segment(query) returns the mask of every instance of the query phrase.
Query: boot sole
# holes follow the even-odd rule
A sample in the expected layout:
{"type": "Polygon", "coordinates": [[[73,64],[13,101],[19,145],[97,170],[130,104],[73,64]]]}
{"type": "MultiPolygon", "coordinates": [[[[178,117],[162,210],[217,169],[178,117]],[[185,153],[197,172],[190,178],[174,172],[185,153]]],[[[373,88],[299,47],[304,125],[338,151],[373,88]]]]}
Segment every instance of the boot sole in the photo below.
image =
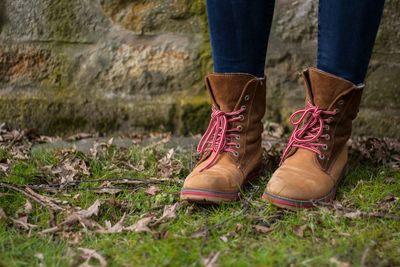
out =
{"type": "Polygon", "coordinates": [[[194,189],[186,188],[181,191],[181,200],[186,200],[191,202],[204,203],[213,203],[230,202],[238,200],[240,197],[240,193],[238,192],[222,192],[206,190],[198,189],[194,189]]]}
{"type": "Polygon", "coordinates": [[[335,185],[331,191],[326,195],[321,198],[317,199],[309,200],[300,200],[287,198],[272,194],[264,191],[262,198],[263,199],[268,201],[272,204],[278,207],[293,210],[303,209],[307,209],[316,207],[316,203],[320,202],[325,203],[329,203],[333,201],[336,197],[337,189],[344,179],[345,174],[347,167],[345,167],[340,177],[335,185]]]}
{"type": "Polygon", "coordinates": [[[336,188],[335,188],[325,196],[319,199],[311,200],[299,200],[287,198],[279,196],[266,192],[263,193],[262,199],[269,201],[272,204],[278,207],[288,209],[304,209],[313,208],[317,205],[314,204],[317,202],[329,203],[335,199],[336,193],[336,188]]]}
{"type": "MultiPolygon", "coordinates": [[[[236,201],[240,199],[240,191],[234,192],[224,192],[201,189],[186,188],[181,190],[180,197],[181,201],[186,201],[204,204],[216,204],[224,202],[231,202],[236,201]]],[[[256,178],[260,175],[261,167],[248,175],[244,181],[243,186],[249,181],[256,178]]]]}

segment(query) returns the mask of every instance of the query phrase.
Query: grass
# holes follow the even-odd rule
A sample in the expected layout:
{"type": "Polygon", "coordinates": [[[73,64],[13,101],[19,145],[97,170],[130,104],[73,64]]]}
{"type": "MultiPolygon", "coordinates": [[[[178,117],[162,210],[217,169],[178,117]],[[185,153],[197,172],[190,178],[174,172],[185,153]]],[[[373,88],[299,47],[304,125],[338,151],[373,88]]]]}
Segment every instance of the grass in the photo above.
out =
{"type": "MultiPolygon", "coordinates": [[[[154,233],[129,233],[99,234],[76,225],[54,235],[38,235],[39,231],[47,228],[51,216],[47,210],[32,202],[33,210],[28,219],[29,223],[38,225],[37,229],[29,231],[19,229],[10,220],[0,219],[0,266],[78,266],[83,261],[79,256],[78,247],[94,249],[106,259],[109,266],[202,266],[202,259],[219,252],[218,266],[345,266],[346,262],[354,266],[400,266],[400,224],[399,220],[368,217],[345,218],[333,209],[317,209],[292,212],[280,210],[259,199],[270,174],[269,172],[244,190],[242,201],[216,206],[182,204],[178,209],[176,218],[154,228],[154,233]],[[252,225],[260,225],[273,229],[267,233],[257,233],[252,225]],[[304,237],[294,231],[297,227],[304,228],[304,237]],[[201,233],[207,230],[207,234],[194,238],[193,233],[201,233]]],[[[89,174],[78,173],[78,178],[84,180],[123,177],[134,177],[143,178],[160,176],[161,159],[169,151],[163,146],[148,148],[135,145],[127,149],[107,146],[95,156],[73,151],[47,150],[33,150],[26,159],[14,159],[6,147],[0,149],[0,160],[11,159],[10,168],[6,174],[1,174],[1,181],[22,185],[54,182],[58,179],[57,175],[48,171],[48,166],[57,166],[67,159],[79,159],[86,163],[89,174]],[[128,163],[136,168],[127,168],[122,162],[128,163]]],[[[133,191],[125,190],[114,195],[97,193],[89,188],[103,185],[99,183],[82,183],[73,191],[60,192],[55,194],[37,191],[66,202],[71,206],[88,207],[97,199],[104,200],[99,212],[93,219],[104,226],[106,220],[116,223],[123,214],[127,214],[124,224],[130,225],[149,212],[161,213],[163,206],[172,204],[179,200],[180,183],[165,183],[160,186],[161,192],[154,196],[145,195],[145,187],[133,191]]],[[[400,204],[397,200],[382,209],[382,201],[389,196],[400,196],[400,173],[381,166],[371,166],[367,163],[362,164],[352,161],[351,168],[338,194],[338,200],[344,207],[367,212],[379,211],[400,215],[400,204]]],[[[23,210],[26,199],[23,195],[7,189],[0,189],[0,206],[10,218],[23,210]]],[[[172,175],[183,180],[189,170],[190,152],[177,149],[171,164],[181,164],[172,175]]]]}

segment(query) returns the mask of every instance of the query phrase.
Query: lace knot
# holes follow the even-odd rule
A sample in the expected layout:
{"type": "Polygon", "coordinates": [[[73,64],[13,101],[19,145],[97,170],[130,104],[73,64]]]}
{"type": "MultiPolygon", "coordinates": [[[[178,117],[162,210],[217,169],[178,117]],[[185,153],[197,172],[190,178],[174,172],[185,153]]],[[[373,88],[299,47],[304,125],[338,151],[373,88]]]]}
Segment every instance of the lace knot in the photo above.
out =
{"type": "Polygon", "coordinates": [[[208,127],[206,131],[202,137],[198,145],[197,149],[198,153],[202,156],[205,152],[210,151],[214,154],[211,159],[208,163],[201,171],[210,168],[216,161],[219,154],[223,152],[227,152],[232,153],[236,156],[238,156],[237,151],[232,148],[233,146],[237,148],[240,147],[233,141],[239,134],[237,133],[241,131],[241,127],[231,127],[231,122],[240,121],[244,118],[239,115],[246,109],[242,107],[239,110],[230,112],[225,112],[218,109],[217,107],[213,106],[212,109],[211,119],[208,127]]]}
{"type": "Polygon", "coordinates": [[[288,144],[283,153],[280,164],[282,164],[285,159],[290,151],[294,147],[301,148],[309,150],[321,156],[323,155],[319,148],[326,148],[326,145],[319,142],[319,137],[321,137],[325,128],[326,130],[325,124],[329,124],[332,120],[329,118],[325,119],[322,115],[334,115],[337,113],[334,111],[328,111],[324,110],[317,106],[315,106],[308,102],[305,108],[297,111],[292,114],[290,118],[290,122],[294,127],[291,137],[289,139],[288,144]]]}

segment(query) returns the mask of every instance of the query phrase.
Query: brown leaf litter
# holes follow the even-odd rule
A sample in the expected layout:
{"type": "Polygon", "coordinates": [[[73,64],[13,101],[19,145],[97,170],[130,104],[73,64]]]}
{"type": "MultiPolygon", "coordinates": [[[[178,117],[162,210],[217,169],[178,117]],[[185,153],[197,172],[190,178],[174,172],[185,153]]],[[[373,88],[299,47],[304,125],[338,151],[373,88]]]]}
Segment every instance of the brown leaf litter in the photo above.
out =
{"type": "Polygon", "coordinates": [[[71,214],[64,220],[61,223],[54,227],[46,229],[40,232],[40,234],[44,234],[53,233],[59,231],[65,226],[69,226],[79,222],[85,227],[86,227],[90,229],[99,227],[99,225],[95,222],[89,219],[94,215],[97,215],[99,211],[99,208],[101,204],[101,200],[96,200],[88,209],[84,210],[76,211],[71,214]]]}
{"type": "Polygon", "coordinates": [[[293,228],[293,232],[296,236],[300,237],[304,237],[304,234],[305,230],[309,227],[306,225],[298,225],[293,228]]]}
{"type": "Polygon", "coordinates": [[[160,177],[166,177],[171,178],[176,175],[180,173],[180,172],[183,168],[183,164],[178,160],[175,157],[175,150],[176,149],[172,148],[168,150],[168,152],[162,158],[158,160],[158,173],[160,177]]]}
{"type": "Polygon", "coordinates": [[[201,259],[202,263],[204,267],[217,267],[218,265],[218,261],[220,254],[220,252],[213,252],[208,255],[208,256],[201,259]]]}
{"type": "Polygon", "coordinates": [[[161,192],[161,189],[157,186],[153,185],[149,187],[145,190],[145,192],[146,194],[152,196],[156,195],[157,193],[161,192]]]}
{"type": "Polygon", "coordinates": [[[94,250],[93,249],[83,248],[81,248],[81,247],[77,249],[82,253],[78,256],[84,261],[77,266],[80,267],[95,267],[93,266],[107,267],[108,264],[104,257],[101,254],[94,250]],[[97,261],[98,265],[92,265],[90,262],[93,260],[97,261]]]}

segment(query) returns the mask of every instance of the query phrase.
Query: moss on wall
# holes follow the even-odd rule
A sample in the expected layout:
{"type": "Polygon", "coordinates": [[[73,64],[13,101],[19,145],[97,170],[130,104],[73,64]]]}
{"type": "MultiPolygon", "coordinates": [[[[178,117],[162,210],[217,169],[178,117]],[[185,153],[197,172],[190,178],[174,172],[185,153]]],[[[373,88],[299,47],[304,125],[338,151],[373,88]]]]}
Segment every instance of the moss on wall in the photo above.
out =
{"type": "Polygon", "coordinates": [[[46,17],[46,21],[48,22],[50,32],[53,37],[58,40],[68,40],[77,36],[80,34],[81,29],[77,27],[75,22],[77,21],[76,13],[73,11],[76,5],[75,0],[58,0],[48,2],[45,13],[46,17]]]}
{"type": "Polygon", "coordinates": [[[202,95],[196,97],[186,98],[182,99],[179,104],[179,120],[177,125],[177,129],[179,133],[184,135],[199,134],[203,133],[207,126],[209,121],[211,112],[210,105],[209,101],[207,96],[202,95]]]}
{"type": "Polygon", "coordinates": [[[148,101],[132,101],[100,99],[92,96],[83,97],[82,95],[71,95],[67,96],[65,91],[60,90],[57,94],[51,94],[32,96],[29,97],[16,94],[0,97],[0,112],[7,122],[9,126],[13,128],[34,129],[41,134],[48,134],[67,135],[79,131],[86,131],[90,132],[95,131],[101,134],[109,134],[115,132],[143,131],[166,130],[168,126],[168,112],[172,105],[170,101],[163,99],[154,100],[151,105],[148,101]]]}
{"type": "Polygon", "coordinates": [[[202,37],[202,43],[200,47],[199,58],[201,65],[201,72],[203,76],[212,71],[212,54],[209,35],[208,30],[208,23],[206,11],[206,5],[204,0],[192,0],[194,1],[189,1],[190,5],[190,9],[193,14],[200,17],[201,21],[202,37]]]}

